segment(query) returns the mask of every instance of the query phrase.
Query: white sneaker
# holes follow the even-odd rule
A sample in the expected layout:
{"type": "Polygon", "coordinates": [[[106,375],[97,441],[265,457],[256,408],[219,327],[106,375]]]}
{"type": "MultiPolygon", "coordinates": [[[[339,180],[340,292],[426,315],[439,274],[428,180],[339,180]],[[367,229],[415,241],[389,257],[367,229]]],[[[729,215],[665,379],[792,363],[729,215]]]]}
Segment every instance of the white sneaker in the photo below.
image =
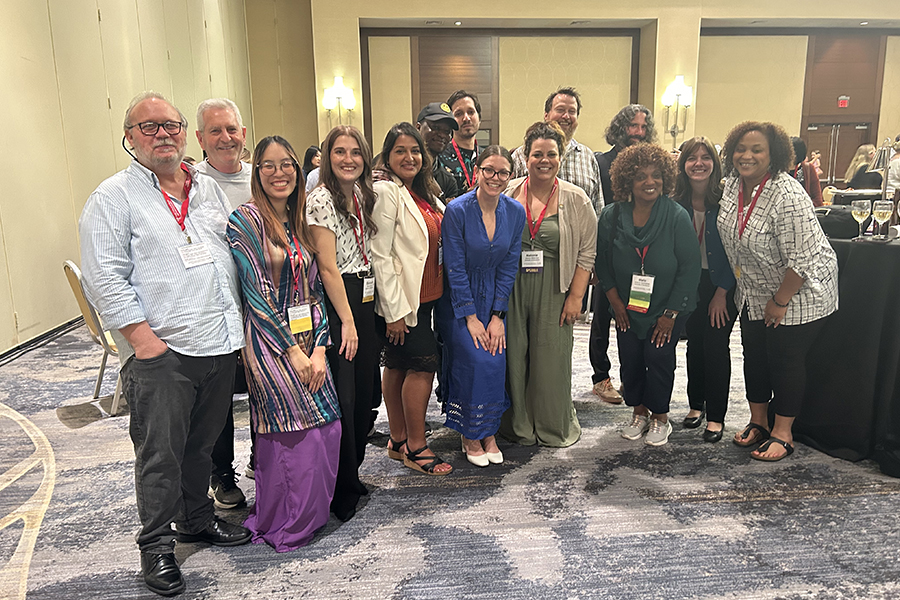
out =
{"type": "Polygon", "coordinates": [[[623,401],[623,397],[613,386],[610,379],[608,378],[595,384],[592,389],[592,393],[597,396],[603,401],[612,404],[621,404],[623,401]]]}
{"type": "Polygon", "coordinates": [[[672,431],[672,425],[668,420],[664,423],[657,419],[651,419],[649,428],[644,441],[645,444],[653,446],[660,446],[666,444],[672,431]]]}
{"type": "Polygon", "coordinates": [[[645,415],[633,415],[632,421],[622,429],[621,436],[626,439],[631,440],[636,440],[642,437],[648,430],[650,426],[649,417],[645,415]]]}

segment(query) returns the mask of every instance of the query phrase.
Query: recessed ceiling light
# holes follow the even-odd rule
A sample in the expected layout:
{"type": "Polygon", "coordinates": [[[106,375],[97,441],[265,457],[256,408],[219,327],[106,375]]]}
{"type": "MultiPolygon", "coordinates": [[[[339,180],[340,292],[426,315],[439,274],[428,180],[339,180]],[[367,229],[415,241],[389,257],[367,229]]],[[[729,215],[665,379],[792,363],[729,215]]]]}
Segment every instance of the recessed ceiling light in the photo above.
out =
{"type": "Polygon", "coordinates": [[[868,25],[868,21],[862,21],[864,22],[860,22],[860,26],[864,26],[868,25]]]}
{"type": "Polygon", "coordinates": [[[457,21],[454,23],[456,26],[460,26],[462,24],[461,21],[457,21]]]}
{"type": "Polygon", "coordinates": [[[442,25],[443,21],[437,20],[428,20],[424,23],[428,26],[435,26],[442,25]]]}

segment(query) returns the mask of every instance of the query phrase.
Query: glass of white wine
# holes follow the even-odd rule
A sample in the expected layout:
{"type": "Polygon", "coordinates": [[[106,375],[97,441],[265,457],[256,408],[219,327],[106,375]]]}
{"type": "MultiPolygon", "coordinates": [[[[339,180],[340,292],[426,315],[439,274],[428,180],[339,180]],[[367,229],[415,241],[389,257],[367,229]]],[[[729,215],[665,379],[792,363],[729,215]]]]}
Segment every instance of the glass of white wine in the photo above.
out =
{"type": "Polygon", "coordinates": [[[887,236],[881,234],[881,226],[890,220],[893,210],[893,202],[881,200],[882,201],[874,201],[872,213],[878,229],[874,237],[877,239],[886,239],[887,236]]]}
{"type": "Polygon", "coordinates": [[[863,222],[866,220],[870,213],[871,204],[869,200],[853,200],[851,203],[851,213],[854,219],[858,222],[859,228],[859,236],[853,239],[857,241],[863,240],[863,230],[862,232],[863,222]]]}

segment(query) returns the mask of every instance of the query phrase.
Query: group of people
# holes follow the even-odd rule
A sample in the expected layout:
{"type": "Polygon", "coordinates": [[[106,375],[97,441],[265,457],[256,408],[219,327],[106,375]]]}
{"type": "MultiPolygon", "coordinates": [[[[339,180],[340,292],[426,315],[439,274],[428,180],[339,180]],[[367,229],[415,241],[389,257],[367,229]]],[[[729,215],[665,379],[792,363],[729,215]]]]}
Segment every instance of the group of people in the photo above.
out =
{"type": "Polygon", "coordinates": [[[306,545],[330,516],[350,520],[367,488],[358,478],[374,416],[383,396],[389,427],[387,455],[419,473],[445,477],[454,467],[428,448],[425,415],[436,377],[446,426],[458,432],[464,457],[478,467],[504,462],[497,435],[518,444],[566,447],[579,441],[581,430],[572,399],[573,327],[585,308],[588,285],[595,285],[590,347],[595,395],[633,408],[621,436],[655,446],[666,444],[672,429],[668,414],[675,376],[675,347],[686,331],[690,410],[682,425],[697,428],[707,418],[703,439],[713,443],[723,437],[730,379],[729,336],[739,318],[751,422],[733,438],[759,460],[778,461],[793,452],[791,426],[803,400],[806,355],[826,317],[838,307],[836,258],[817,223],[809,197],[795,177],[792,144],[782,128],[771,123],[745,122],[730,132],[720,156],[707,138],[688,139],[678,158],[657,145],[651,112],[640,104],[623,107],[606,130],[611,151],[596,154],[574,138],[582,107],[577,90],[560,87],[545,101],[544,118],[527,129],[522,147],[477,146],[481,109],[477,96],[464,90],[422,109],[416,122],[391,126],[377,155],[356,128],[339,124],[301,160],[288,141],[277,135],[258,141],[249,163],[239,160],[247,137],[238,108],[229,99],[208,99],[197,110],[197,136],[207,158],[194,167],[183,162],[188,121],[176,107],[154,91],[137,95],[126,111],[123,134],[135,160],[92,193],[79,220],[87,294],[122,348],[124,391],[131,407],[143,579],[150,590],[175,596],[186,587],[173,553],[175,540],[228,546],[261,541],[282,552],[306,545]],[[239,363],[249,388],[255,502],[243,527],[217,518],[212,509],[241,506],[245,497],[235,484],[232,398],[239,363]],[[614,321],[623,386],[613,385],[607,346],[614,321]]]}

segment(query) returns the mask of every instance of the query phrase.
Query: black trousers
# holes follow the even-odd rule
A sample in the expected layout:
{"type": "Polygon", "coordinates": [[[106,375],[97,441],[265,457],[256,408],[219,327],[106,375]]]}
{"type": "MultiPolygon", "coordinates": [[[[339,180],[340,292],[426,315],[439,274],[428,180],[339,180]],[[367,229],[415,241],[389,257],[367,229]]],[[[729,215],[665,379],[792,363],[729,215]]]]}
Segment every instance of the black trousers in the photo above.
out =
{"type": "Polygon", "coordinates": [[[652,343],[653,327],[649,331],[645,339],[639,339],[633,328],[624,332],[617,330],[617,337],[620,362],[620,374],[624,388],[624,398],[626,405],[633,407],[643,406],[655,414],[668,414],[674,384],[676,363],[675,349],[688,316],[679,315],[675,320],[670,341],[658,348],[652,343]]]}
{"type": "Polygon", "coordinates": [[[130,433],[135,453],[135,484],[138,510],[142,528],[137,537],[140,550],[155,553],[172,553],[174,548],[174,534],[170,525],[174,520],[186,533],[195,533],[205,528],[214,516],[213,502],[207,495],[211,462],[210,455],[214,443],[222,428],[231,401],[236,361],[235,354],[207,357],[190,357],[168,350],[160,356],[145,360],[130,358],[122,368],[123,388],[130,405],[130,433]]]}
{"type": "Polygon", "coordinates": [[[332,345],[326,352],[336,389],[342,413],[341,422],[342,432],[337,479],[331,509],[338,515],[346,514],[356,507],[360,497],[369,492],[359,479],[358,470],[364,459],[368,432],[371,425],[371,412],[380,402],[380,370],[378,366],[381,342],[375,331],[374,301],[362,303],[363,280],[353,274],[343,275],[343,280],[358,336],[358,349],[353,361],[348,361],[344,355],[339,353],[342,341],[342,323],[331,303],[325,300],[332,345]]]}
{"type": "Polygon", "coordinates": [[[740,316],[741,332],[744,360],[744,373],[747,398],[749,402],[763,404],[771,401],[775,414],[787,417],[795,417],[800,413],[805,393],[807,374],[807,356],[826,321],[827,317],[804,324],[791,326],[766,327],[764,320],[751,321],[745,307],[740,316]]]}
{"type": "MultiPolygon", "coordinates": [[[[234,459],[234,427],[233,404],[229,405],[225,424],[222,431],[218,437],[213,448],[211,457],[212,461],[212,474],[222,478],[233,477],[234,473],[233,463],[234,459]]],[[[233,394],[240,394],[248,392],[243,362],[238,351],[233,390],[233,394]]]]}
{"type": "Polygon", "coordinates": [[[610,377],[611,362],[608,356],[608,350],[612,317],[609,308],[608,298],[600,285],[595,285],[593,291],[593,315],[590,332],[589,343],[589,359],[593,369],[592,382],[595,384],[610,377]]]}
{"type": "Polygon", "coordinates": [[[709,305],[717,289],[711,282],[708,269],[704,269],[701,273],[698,304],[695,310],[688,319],[685,328],[687,335],[687,367],[688,379],[687,390],[690,408],[694,410],[705,410],[709,421],[723,423],[727,410],[731,371],[729,346],[731,333],[737,316],[737,309],[734,301],[735,287],[726,293],[726,308],[729,320],[723,328],[717,328],[711,325],[708,311],[709,305]]]}

